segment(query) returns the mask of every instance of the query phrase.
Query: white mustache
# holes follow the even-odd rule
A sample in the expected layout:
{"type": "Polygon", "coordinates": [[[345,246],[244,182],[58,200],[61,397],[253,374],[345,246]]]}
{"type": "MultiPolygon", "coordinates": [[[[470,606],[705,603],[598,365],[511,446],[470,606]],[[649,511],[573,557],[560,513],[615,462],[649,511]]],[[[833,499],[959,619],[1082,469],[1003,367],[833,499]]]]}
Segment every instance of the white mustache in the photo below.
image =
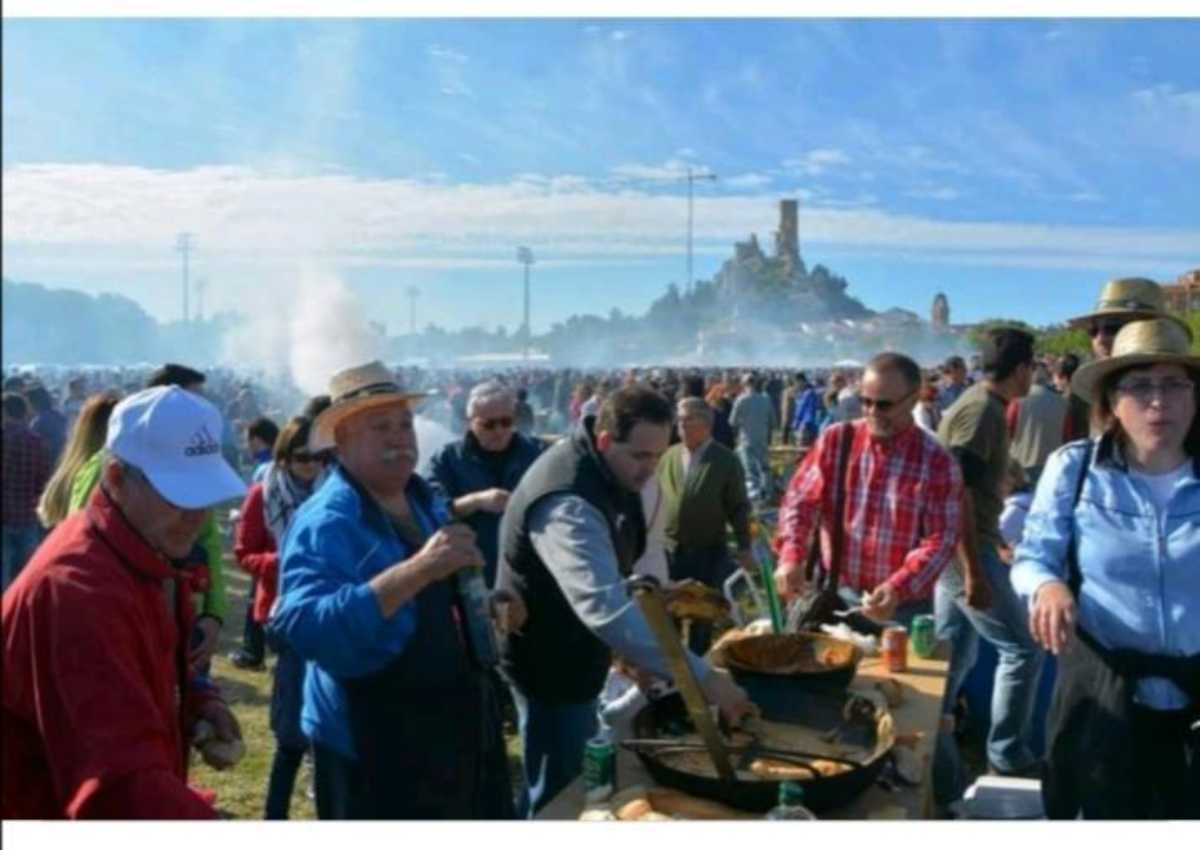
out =
{"type": "Polygon", "coordinates": [[[397,460],[405,459],[416,465],[418,458],[417,452],[412,450],[396,449],[391,449],[383,451],[380,457],[386,462],[393,462],[397,460]]]}

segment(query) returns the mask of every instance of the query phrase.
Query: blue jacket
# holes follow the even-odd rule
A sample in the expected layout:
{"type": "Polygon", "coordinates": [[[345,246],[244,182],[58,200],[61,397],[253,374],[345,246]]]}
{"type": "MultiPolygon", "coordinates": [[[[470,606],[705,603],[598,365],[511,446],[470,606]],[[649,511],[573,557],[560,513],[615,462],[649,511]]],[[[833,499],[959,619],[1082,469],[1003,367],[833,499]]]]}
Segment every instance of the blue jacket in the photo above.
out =
{"type": "Polygon", "coordinates": [[[815,436],[820,428],[823,409],[820,396],[812,386],[806,388],[796,401],[791,429],[798,434],[806,431],[811,435],[815,436]]]}
{"type": "MultiPolygon", "coordinates": [[[[298,510],[281,546],[279,607],[272,619],[283,638],[306,661],[301,728],[307,737],[350,758],[355,758],[344,692],[339,679],[365,676],[383,669],[405,648],[416,627],[416,604],[410,600],[390,618],[384,619],[368,582],[379,573],[415,553],[392,529],[378,509],[340,467],[335,467],[321,486],[298,510]]],[[[447,520],[446,508],[423,479],[413,474],[407,492],[414,517],[428,536],[447,520]]]]}
{"type": "MultiPolygon", "coordinates": [[[[1200,458],[1192,462],[1191,474],[1178,484],[1161,518],[1143,482],[1132,477],[1118,447],[1107,437],[1096,443],[1080,440],[1059,449],[1047,459],[1027,521],[1023,540],[1016,550],[1011,578],[1016,592],[1030,600],[1042,584],[1051,580],[1068,581],[1067,550],[1072,534],[1077,542],[1078,560],[1083,579],[1078,601],[1079,625],[1109,649],[1129,649],[1148,654],[1182,656],[1200,653],[1200,458]],[[1071,507],[1086,447],[1092,446],[1093,457],[1076,511],[1071,507]]],[[[1189,704],[1185,694],[1168,680],[1147,678],[1139,683],[1136,693],[1138,701],[1157,709],[1177,709],[1189,704]]]]}
{"type": "MultiPolygon", "coordinates": [[[[431,461],[431,483],[448,502],[470,493],[497,487],[512,492],[544,448],[541,441],[515,433],[499,476],[488,462],[474,436],[469,433],[464,439],[447,444],[434,455],[431,461]]],[[[498,537],[501,514],[478,511],[462,519],[476,534],[476,541],[485,559],[485,577],[489,587],[494,586],[498,559],[498,537]]]]}

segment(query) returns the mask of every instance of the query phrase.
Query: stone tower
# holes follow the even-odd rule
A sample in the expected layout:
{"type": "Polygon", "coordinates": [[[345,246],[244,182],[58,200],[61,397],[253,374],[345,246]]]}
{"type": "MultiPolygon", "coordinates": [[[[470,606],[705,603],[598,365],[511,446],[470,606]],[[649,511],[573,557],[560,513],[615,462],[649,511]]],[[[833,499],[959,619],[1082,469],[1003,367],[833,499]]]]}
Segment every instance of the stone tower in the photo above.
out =
{"type": "Polygon", "coordinates": [[[940,329],[944,329],[948,327],[950,323],[950,310],[947,296],[943,293],[938,293],[933,302],[931,314],[931,322],[934,328],[940,329]]]}
{"type": "Polygon", "coordinates": [[[775,234],[775,256],[784,262],[786,272],[790,275],[794,273],[800,264],[798,229],[798,202],[794,199],[785,199],[780,201],[780,218],[779,227],[775,234]]]}

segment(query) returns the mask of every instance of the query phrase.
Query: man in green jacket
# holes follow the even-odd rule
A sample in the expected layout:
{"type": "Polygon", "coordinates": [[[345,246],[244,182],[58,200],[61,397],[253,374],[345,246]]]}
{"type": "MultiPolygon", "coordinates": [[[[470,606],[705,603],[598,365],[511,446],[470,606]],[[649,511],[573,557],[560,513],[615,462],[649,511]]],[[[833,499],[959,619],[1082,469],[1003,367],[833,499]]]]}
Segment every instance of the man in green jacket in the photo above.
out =
{"type": "MultiPolygon", "coordinates": [[[[688,397],[677,404],[677,424],[681,442],[670,447],[661,459],[657,475],[664,499],[666,518],[665,532],[670,578],[674,581],[693,579],[719,590],[736,567],[732,563],[727,542],[727,528],[733,530],[737,546],[737,562],[746,572],[753,569],[750,526],[751,506],[746,489],[744,471],[737,455],[712,439],[713,411],[701,398],[688,397]]],[[[693,650],[708,639],[703,629],[693,628],[693,650]]]]}

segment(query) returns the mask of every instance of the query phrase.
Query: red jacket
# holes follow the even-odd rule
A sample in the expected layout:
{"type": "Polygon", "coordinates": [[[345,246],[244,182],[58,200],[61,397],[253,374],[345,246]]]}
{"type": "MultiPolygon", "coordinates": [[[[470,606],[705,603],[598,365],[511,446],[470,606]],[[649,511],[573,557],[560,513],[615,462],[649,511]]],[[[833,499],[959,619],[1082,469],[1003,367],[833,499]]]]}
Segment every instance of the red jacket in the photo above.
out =
{"type": "Polygon", "coordinates": [[[182,637],[190,634],[193,617],[190,588],[175,586],[185,579],[132,528],[102,488],[96,488],[86,509],[78,511],[57,526],[3,596],[2,619],[4,683],[0,762],[0,812],[3,818],[57,819],[62,818],[213,818],[216,812],[186,785],[187,742],[202,701],[216,698],[213,692],[199,693],[190,688],[182,637]]]}
{"type": "Polygon", "coordinates": [[[267,621],[269,613],[278,593],[278,556],[276,543],[265,521],[263,483],[256,483],[249,490],[241,507],[239,522],[236,529],[234,551],[239,565],[258,580],[252,612],[254,621],[261,624],[267,621]]]}

